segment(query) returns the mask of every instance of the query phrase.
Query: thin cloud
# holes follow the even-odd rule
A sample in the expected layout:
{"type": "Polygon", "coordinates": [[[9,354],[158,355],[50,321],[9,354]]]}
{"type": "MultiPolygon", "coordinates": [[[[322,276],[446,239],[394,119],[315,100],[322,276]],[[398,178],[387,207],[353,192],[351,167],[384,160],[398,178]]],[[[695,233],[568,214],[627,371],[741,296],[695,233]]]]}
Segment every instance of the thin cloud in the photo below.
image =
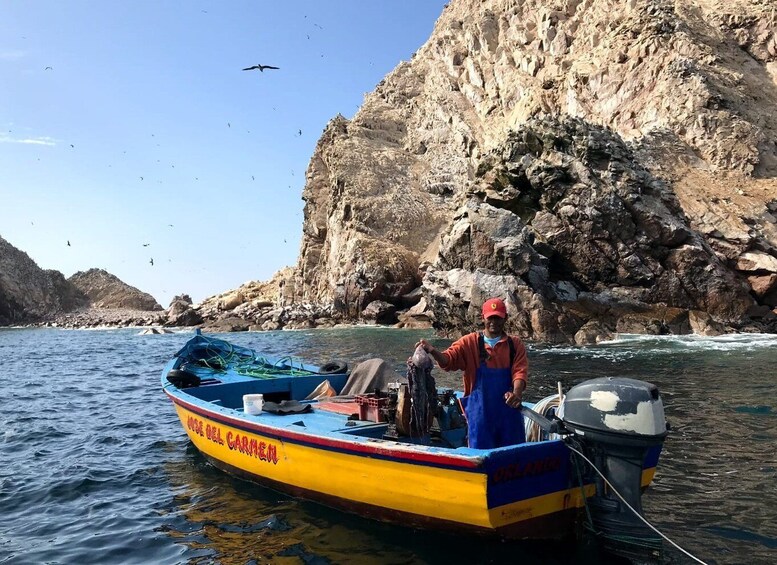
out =
{"type": "Polygon", "coordinates": [[[6,135],[4,136],[0,136],[0,143],[10,143],[27,144],[36,145],[53,146],[57,145],[57,140],[49,137],[16,138],[10,137],[6,135]]]}
{"type": "Polygon", "coordinates": [[[0,51],[0,60],[17,60],[22,58],[27,55],[27,51],[17,50],[10,50],[6,51],[0,51]]]}

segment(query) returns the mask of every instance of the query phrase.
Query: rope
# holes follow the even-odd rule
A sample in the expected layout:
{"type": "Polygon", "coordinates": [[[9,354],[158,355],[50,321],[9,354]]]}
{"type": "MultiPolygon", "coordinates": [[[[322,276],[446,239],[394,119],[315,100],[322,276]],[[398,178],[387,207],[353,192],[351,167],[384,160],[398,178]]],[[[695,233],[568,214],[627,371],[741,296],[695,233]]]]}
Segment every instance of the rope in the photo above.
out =
{"type": "Polygon", "coordinates": [[[593,532],[593,522],[586,496],[584,483],[581,472],[578,459],[573,457],[574,464],[580,487],[582,499],[583,501],[586,514],[589,524],[591,524],[591,529],[593,532]]]}
{"type": "Polygon", "coordinates": [[[705,562],[699,559],[681,547],[676,543],[670,539],[651,524],[638,512],[632,507],[607,479],[601,471],[582,453],[567,443],[567,447],[572,451],[578,455],[589,464],[594,471],[602,478],[605,483],[632,512],[646,525],[652,530],[680,551],[695,561],[703,565],[707,565],[705,562]]]}
{"type": "MultiPolygon", "coordinates": [[[[524,418],[525,424],[526,442],[537,442],[549,439],[557,439],[561,437],[557,434],[547,434],[543,431],[538,423],[528,418],[524,418]]],[[[555,394],[538,401],[532,409],[539,414],[547,417],[552,408],[558,411],[559,403],[559,396],[555,394]]]]}

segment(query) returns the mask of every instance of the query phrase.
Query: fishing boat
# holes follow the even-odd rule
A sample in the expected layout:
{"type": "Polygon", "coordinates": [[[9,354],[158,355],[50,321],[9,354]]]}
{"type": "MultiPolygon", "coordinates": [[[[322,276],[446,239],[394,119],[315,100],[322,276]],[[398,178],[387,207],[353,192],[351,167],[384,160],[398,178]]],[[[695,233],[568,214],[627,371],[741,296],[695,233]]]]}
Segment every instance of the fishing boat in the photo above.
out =
{"type": "Polygon", "coordinates": [[[610,547],[623,554],[648,546],[655,555],[662,542],[642,522],[641,493],[652,481],[667,428],[658,388],[643,381],[611,377],[588,380],[572,388],[549,411],[537,403],[524,403],[524,413],[535,428],[525,443],[487,450],[467,447],[465,422],[458,400],[462,393],[438,388],[428,423],[421,431],[408,424],[407,408],[413,401],[405,383],[390,383],[382,388],[343,396],[357,370],[335,361],[318,367],[289,358],[273,358],[198,331],[163,368],[160,381],[191,441],[212,465],[231,474],[298,496],[374,519],[415,527],[496,536],[512,539],[564,538],[584,526],[600,535],[610,547]]]}

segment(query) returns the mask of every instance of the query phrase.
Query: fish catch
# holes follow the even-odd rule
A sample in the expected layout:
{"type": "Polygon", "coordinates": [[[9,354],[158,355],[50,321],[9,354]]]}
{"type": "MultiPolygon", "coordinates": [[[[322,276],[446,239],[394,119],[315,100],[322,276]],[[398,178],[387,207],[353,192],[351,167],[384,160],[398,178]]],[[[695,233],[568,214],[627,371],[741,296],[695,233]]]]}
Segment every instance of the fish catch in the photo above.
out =
{"type": "Polygon", "coordinates": [[[436,384],[432,375],[433,361],[424,348],[420,346],[415,349],[413,356],[407,362],[407,375],[411,406],[410,421],[410,437],[423,437],[428,435],[438,408],[438,404],[436,384]]]}

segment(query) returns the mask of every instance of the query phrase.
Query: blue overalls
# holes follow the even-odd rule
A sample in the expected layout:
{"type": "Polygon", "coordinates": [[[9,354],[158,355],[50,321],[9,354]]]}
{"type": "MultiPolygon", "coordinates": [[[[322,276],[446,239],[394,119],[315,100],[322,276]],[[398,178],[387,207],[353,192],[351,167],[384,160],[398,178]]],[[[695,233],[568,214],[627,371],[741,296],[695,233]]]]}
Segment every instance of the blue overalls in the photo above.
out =
{"type": "Polygon", "coordinates": [[[513,390],[512,379],[512,366],[515,354],[515,348],[512,339],[508,337],[510,352],[510,364],[508,368],[495,369],[486,367],[487,354],[485,347],[483,333],[478,337],[480,362],[476,372],[474,387],[469,395],[461,398],[461,404],[464,409],[468,424],[468,447],[479,449],[491,449],[525,442],[525,434],[522,414],[520,410],[506,405],[504,397],[505,392],[513,390]]]}

